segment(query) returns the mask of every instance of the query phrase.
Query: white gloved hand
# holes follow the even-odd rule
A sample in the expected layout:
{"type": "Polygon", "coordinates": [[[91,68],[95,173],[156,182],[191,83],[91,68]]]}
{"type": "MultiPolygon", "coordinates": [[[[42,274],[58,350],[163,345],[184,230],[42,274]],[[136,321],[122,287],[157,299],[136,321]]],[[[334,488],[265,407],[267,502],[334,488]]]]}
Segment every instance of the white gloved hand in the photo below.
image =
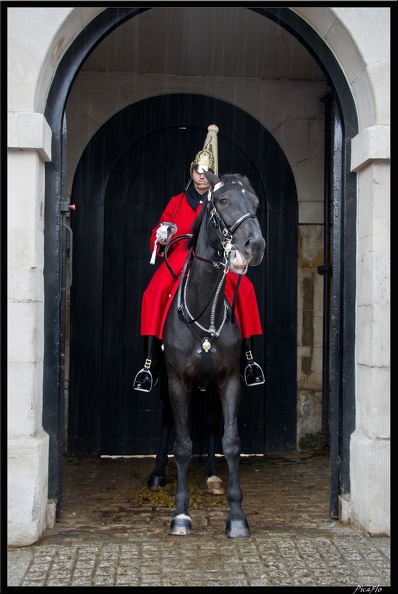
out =
{"type": "Polygon", "coordinates": [[[166,245],[170,240],[173,234],[177,231],[177,227],[175,224],[168,222],[162,222],[156,232],[156,239],[160,245],[166,245]]]}

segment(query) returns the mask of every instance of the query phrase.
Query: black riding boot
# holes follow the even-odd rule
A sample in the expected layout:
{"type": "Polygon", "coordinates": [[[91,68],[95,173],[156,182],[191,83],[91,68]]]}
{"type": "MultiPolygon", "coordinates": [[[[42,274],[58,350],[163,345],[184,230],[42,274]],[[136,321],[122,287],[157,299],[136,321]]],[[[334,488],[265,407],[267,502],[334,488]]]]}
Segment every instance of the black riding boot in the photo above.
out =
{"type": "Polygon", "coordinates": [[[145,361],[144,366],[136,375],[133,384],[133,389],[139,391],[148,392],[158,383],[158,355],[157,350],[160,345],[159,341],[153,336],[145,337],[147,342],[147,357],[145,361]]]}
{"type": "Polygon", "coordinates": [[[252,337],[243,340],[242,345],[241,368],[241,375],[245,382],[248,387],[263,384],[265,383],[265,380],[263,371],[259,364],[254,361],[252,352],[253,350],[253,338],[252,337]]]}

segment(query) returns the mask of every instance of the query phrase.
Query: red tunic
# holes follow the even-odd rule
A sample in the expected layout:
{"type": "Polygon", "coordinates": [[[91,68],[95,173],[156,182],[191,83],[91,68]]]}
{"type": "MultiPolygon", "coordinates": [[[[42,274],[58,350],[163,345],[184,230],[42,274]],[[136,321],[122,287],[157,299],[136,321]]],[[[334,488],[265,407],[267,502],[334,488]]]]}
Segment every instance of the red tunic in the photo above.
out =
{"type": "MultiPolygon", "coordinates": [[[[179,281],[175,281],[164,260],[156,270],[143,295],[141,313],[141,335],[153,335],[161,340],[167,312],[178,287],[179,281]]],[[[241,331],[242,338],[262,334],[262,330],[256,297],[253,285],[247,276],[242,276],[235,308],[235,315],[241,331]]],[[[192,233],[192,225],[201,210],[201,203],[195,211],[188,202],[184,192],[171,198],[162,215],[157,226],[153,229],[150,241],[151,254],[152,253],[156,236],[156,232],[161,222],[174,222],[177,226],[177,232],[173,237],[192,233]]],[[[182,240],[172,244],[168,250],[167,258],[168,262],[175,274],[180,275],[188,253],[186,248],[187,240],[182,240]]],[[[229,271],[226,277],[225,295],[231,305],[238,275],[229,271]]],[[[158,256],[163,258],[163,254],[157,252],[158,256]]]]}

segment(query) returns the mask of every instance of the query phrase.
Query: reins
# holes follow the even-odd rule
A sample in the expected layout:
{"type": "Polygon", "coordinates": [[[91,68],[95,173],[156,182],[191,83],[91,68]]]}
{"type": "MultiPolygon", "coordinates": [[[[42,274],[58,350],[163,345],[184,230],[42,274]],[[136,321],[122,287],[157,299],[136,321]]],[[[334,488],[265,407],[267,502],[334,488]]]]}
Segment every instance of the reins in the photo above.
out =
{"type": "MultiPolygon", "coordinates": [[[[192,330],[191,324],[196,323],[207,309],[216,293],[219,283],[215,285],[215,287],[206,304],[196,318],[192,318],[188,320],[185,314],[181,299],[182,289],[184,279],[187,275],[187,269],[189,274],[190,265],[192,262],[192,256],[198,259],[213,264],[216,268],[223,264],[207,260],[196,255],[192,247],[188,253],[183,269],[181,273],[178,291],[178,310],[180,318],[183,322],[187,323],[192,330]]],[[[165,247],[164,254],[164,260],[171,274],[176,281],[178,277],[169,264],[167,255],[168,249],[172,244],[184,239],[191,239],[193,234],[187,234],[174,237],[170,241],[165,247]]],[[[232,314],[232,319],[234,319],[233,312],[232,314]]],[[[199,338],[201,337],[195,333],[199,338]]]]}
{"type": "MultiPolygon", "coordinates": [[[[224,264],[205,259],[197,255],[192,247],[188,253],[182,272],[181,271],[180,280],[178,292],[178,303],[181,304],[181,292],[183,281],[186,275],[187,268],[189,272],[189,265],[192,261],[192,257],[214,265],[214,267],[218,268],[224,264]]],[[[178,277],[169,264],[167,254],[168,248],[173,244],[184,239],[191,239],[193,234],[187,234],[174,237],[170,241],[165,247],[164,254],[164,260],[171,274],[176,281],[178,277]]],[[[197,321],[203,314],[206,310],[214,296],[217,290],[217,283],[214,290],[210,296],[208,301],[201,312],[200,312],[196,318],[189,320],[183,315],[182,308],[178,307],[181,319],[188,324],[191,324],[197,321]]],[[[234,318],[233,309],[231,319],[233,324],[234,318]]],[[[238,288],[240,281],[240,276],[237,285],[238,288]]],[[[234,303],[237,301],[234,295],[234,303]]],[[[238,291],[235,288],[235,293],[238,291]]]]}
{"type": "Polygon", "coordinates": [[[164,251],[164,260],[171,274],[175,280],[178,280],[178,275],[175,274],[175,273],[168,262],[168,258],[167,255],[168,249],[170,246],[178,241],[185,239],[190,239],[192,238],[192,234],[187,234],[183,235],[180,235],[175,237],[170,240],[168,244],[166,244],[164,251]]]}

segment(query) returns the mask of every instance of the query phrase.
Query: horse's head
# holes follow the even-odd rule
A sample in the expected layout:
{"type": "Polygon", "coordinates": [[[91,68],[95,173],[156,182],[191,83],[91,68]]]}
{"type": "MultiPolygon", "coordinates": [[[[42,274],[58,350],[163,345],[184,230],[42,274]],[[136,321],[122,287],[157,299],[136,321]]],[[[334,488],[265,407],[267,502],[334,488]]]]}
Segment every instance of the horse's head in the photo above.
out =
{"type": "Polygon", "coordinates": [[[238,174],[229,174],[219,177],[210,172],[204,172],[211,186],[208,194],[207,207],[209,211],[208,240],[214,248],[216,242],[223,247],[228,259],[231,271],[241,275],[246,274],[248,266],[257,266],[262,262],[265,250],[265,243],[256,214],[259,203],[259,199],[247,178],[238,174]]]}

